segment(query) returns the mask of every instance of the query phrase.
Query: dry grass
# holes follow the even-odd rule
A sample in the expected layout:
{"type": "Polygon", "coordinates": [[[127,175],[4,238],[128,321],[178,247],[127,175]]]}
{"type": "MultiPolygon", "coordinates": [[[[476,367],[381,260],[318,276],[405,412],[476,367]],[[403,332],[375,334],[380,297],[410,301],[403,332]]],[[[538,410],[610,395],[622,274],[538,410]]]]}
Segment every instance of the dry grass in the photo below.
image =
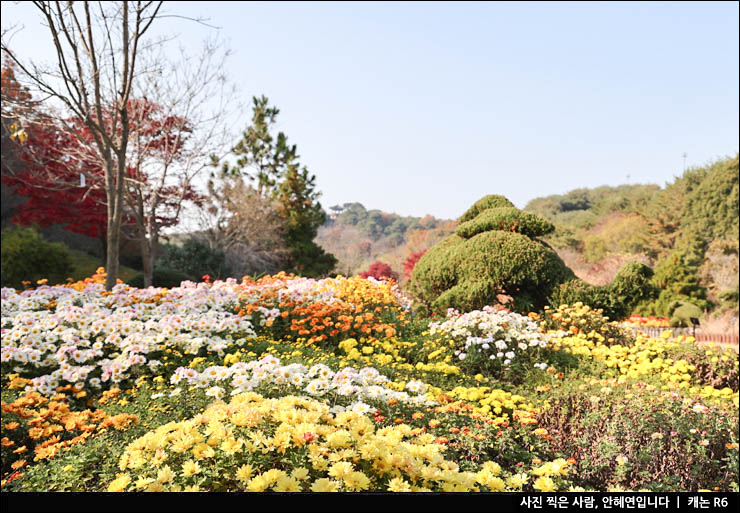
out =
{"type": "Polygon", "coordinates": [[[706,315],[701,322],[701,328],[704,333],[721,334],[738,334],[738,311],[727,310],[727,311],[706,315]]]}
{"type": "Polygon", "coordinates": [[[558,254],[568,267],[572,269],[577,277],[592,285],[608,285],[614,278],[620,269],[628,263],[635,261],[649,265],[649,259],[644,255],[624,253],[620,253],[610,254],[607,258],[595,263],[588,263],[579,252],[569,248],[561,248],[556,250],[558,254]]]}

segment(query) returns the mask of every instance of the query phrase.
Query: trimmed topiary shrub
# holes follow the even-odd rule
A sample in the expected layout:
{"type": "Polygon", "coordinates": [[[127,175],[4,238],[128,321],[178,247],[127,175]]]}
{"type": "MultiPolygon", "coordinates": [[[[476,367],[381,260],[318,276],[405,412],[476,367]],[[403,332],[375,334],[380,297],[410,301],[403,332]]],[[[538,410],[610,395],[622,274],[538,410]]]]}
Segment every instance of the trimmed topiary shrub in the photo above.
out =
{"type": "MultiPolygon", "coordinates": [[[[472,221],[471,227],[477,224],[476,219],[480,216],[480,226],[491,226],[484,231],[471,232],[467,238],[455,233],[433,247],[419,260],[413,270],[410,287],[421,303],[421,308],[443,312],[449,307],[465,311],[477,310],[497,302],[497,296],[504,293],[514,298],[511,309],[521,312],[542,308],[546,304],[553,288],[574,276],[572,272],[549,246],[529,236],[511,230],[512,224],[499,224],[486,221],[502,214],[504,209],[512,209],[521,215],[505,197],[492,195],[477,201],[460,219],[463,227],[466,221],[472,221]]],[[[520,225],[533,227],[538,224],[538,217],[518,216],[528,220],[520,225]]],[[[546,229],[545,220],[539,220],[540,230],[546,229]]],[[[509,219],[515,219],[518,214],[508,213],[509,219]]],[[[531,233],[538,232],[533,228],[531,233]]]]}
{"type": "Polygon", "coordinates": [[[459,223],[463,223],[473,219],[479,215],[482,211],[493,208],[515,208],[515,205],[503,196],[497,195],[488,195],[479,200],[470,207],[459,219],[459,223]]]}
{"type": "Polygon", "coordinates": [[[696,305],[686,301],[675,301],[670,308],[670,325],[673,327],[691,327],[692,325],[690,318],[694,317],[694,318],[700,319],[703,313],[701,309],[696,305]]]}
{"type": "Polygon", "coordinates": [[[515,232],[531,237],[539,237],[553,232],[555,228],[552,223],[531,213],[521,211],[513,207],[501,207],[486,209],[473,219],[459,225],[455,233],[464,238],[469,238],[475,235],[486,231],[497,230],[515,232]]]}
{"type": "Polygon", "coordinates": [[[44,240],[39,231],[33,228],[12,227],[2,231],[1,240],[1,281],[3,287],[22,288],[22,281],[30,281],[35,287],[37,280],[48,279],[49,284],[63,283],[73,269],[68,247],[60,242],[51,243],[44,240]]]}

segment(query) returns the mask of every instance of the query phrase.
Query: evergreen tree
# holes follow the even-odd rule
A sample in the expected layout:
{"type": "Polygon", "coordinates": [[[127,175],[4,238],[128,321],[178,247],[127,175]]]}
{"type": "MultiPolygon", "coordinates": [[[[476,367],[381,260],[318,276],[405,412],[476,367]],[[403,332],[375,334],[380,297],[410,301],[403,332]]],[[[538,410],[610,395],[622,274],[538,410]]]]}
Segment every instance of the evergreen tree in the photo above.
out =
{"type": "Polygon", "coordinates": [[[318,276],[328,274],[333,268],[337,260],[333,255],[327,253],[313,241],[319,227],[326,221],[327,216],[318,199],[322,193],[316,190],[315,175],[310,174],[306,167],[300,164],[295,145],[289,145],[285,134],[281,131],[275,136],[271,133],[280,109],[270,106],[267,97],[253,97],[253,113],[251,123],[243,133],[242,138],[232,151],[238,157],[234,165],[224,164],[222,170],[224,175],[243,175],[256,182],[256,188],[263,197],[275,200],[278,205],[278,210],[286,225],[284,238],[290,254],[284,265],[284,270],[306,276],[318,276]]]}

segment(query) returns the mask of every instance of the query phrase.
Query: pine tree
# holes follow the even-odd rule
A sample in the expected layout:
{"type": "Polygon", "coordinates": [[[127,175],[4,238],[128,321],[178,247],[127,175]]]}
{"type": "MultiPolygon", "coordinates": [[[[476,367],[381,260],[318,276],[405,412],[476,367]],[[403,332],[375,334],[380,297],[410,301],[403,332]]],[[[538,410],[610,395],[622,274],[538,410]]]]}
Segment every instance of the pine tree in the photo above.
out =
{"type": "Polygon", "coordinates": [[[267,97],[253,97],[253,113],[251,122],[243,133],[242,138],[232,150],[238,159],[232,166],[225,162],[221,170],[224,176],[244,176],[255,182],[257,190],[263,197],[275,200],[278,205],[278,211],[285,223],[285,242],[290,254],[283,266],[284,270],[306,276],[318,276],[328,274],[333,268],[337,261],[333,255],[327,253],[313,241],[319,228],[328,218],[318,199],[321,194],[316,188],[316,177],[299,163],[296,145],[289,145],[286,134],[280,132],[275,136],[271,133],[280,109],[270,107],[267,97]]]}

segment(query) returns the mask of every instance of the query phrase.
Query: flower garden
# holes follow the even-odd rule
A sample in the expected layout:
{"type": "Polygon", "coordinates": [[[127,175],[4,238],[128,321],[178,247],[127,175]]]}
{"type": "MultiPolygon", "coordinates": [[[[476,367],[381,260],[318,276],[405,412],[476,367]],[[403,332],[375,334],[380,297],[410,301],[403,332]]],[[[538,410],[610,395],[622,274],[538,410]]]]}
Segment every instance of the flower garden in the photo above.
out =
{"type": "Polygon", "coordinates": [[[738,354],[730,348],[696,345],[691,338],[639,336],[579,303],[525,316],[491,307],[465,312],[450,309],[444,317],[420,318],[394,281],[340,277],[317,280],[281,274],[256,280],[183,282],[181,287],[137,289],[121,283],[107,293],[103,271],[81,282],[23,290],[2,288],[2,486],[5,491],[268,491],[281,492],[738,491],[738,354]]]}

